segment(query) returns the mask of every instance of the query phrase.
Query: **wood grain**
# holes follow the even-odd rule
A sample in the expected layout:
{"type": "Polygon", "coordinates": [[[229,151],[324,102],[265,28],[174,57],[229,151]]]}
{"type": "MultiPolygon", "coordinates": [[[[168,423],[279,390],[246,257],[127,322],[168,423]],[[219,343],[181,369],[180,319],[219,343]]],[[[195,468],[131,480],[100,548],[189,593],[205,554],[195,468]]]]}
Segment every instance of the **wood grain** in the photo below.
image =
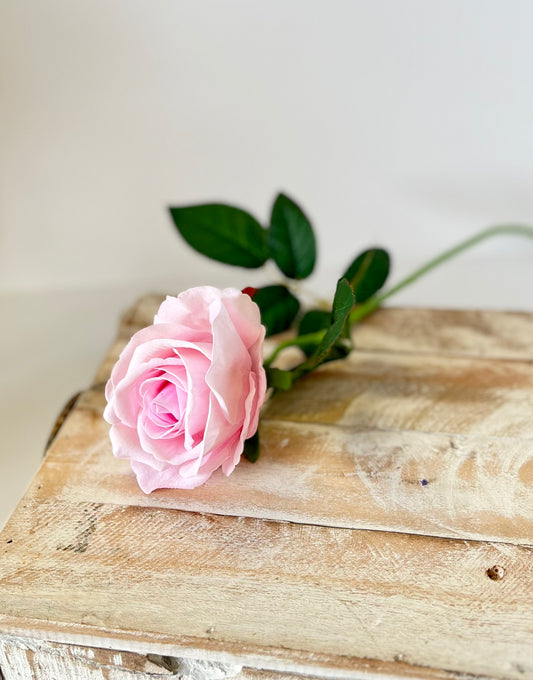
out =
{"type": "Polygon", "coordinates": [[[32,504],[9,521],[4,534],[13,542],[4,544],[0,573],[0,598],[5,616],[63,622],[71,633],[81,634],[86,624],[99,628],[101,638],[132,626],[146,642],[161,633],[174,639],[178,645],[191,638],[200,650],[239,648],[243,665],[257,665],[257,647],[264,668],[275,667],[267,649],[283,649],[289,669],[298,671],[317,654],[373,658],[392,663],[399,656],[412,665],[509,678],[533,677],[533,551],[523,547],[367,531],[359,531],[125,506],[51,501],[32,504]],[[492,580],[486,571],[497,565],[505,572],[502,580],[492,580]]]}
{"type": "Polygon", "coordinates": [[[530,313],[505,311],[477,310],[457,310],[414,308],[385,308],[379,310],[356,327],[354,334],[357,346],[362,349],[399,352],[436,353],[446,356],[462,356],[513,359],[532,361],[533,357],[533,318],[530,313]]]}
{"type": "Polygon", "coordinates": [[[0,668],[5,668],[4,680],[19,680],[24,677],[33,680],[154,680],[178,676],[183,680],[292,680],[297,676],[286,674],[261,672],[253,669],[243,669],[238,665],[150,654],[146,655],[119,650],[112,650],[76,645],[70,645],[13,636],[0,636],[0,668]]]}
{"type": "Polygon", "coordinates": [[[103,382],[83,395],[47,457],[47,465],[29,493],[40,499],[50,497],[181,509],[352,528],[363,528],[506,542],[533,545],[533,367],[526,362],[357,352],[348,361],[329,364],[296,385],[289,393],[278,395],[265,407],[261,421],[261,458],[254,466],[243,460],[229,479],[216,473],[207,484],[193,491],[159,490],[146,497],[139,489],[127,462],[112,458],[103,412],[103,382]],[[84,475],[75,475],[81,461],[84,475]]]}
{"type": "Polygon", "coordinates": [[[3,680],[104,680],[152,680],[177,676],[182,680],[302,680],[306,678],[319,678],[342,677],[347,670],[361,679],[376,678],[390,679],[395,678],[434,680],[480,680],[478,676],[413,666],[398,658],[392,663],[366,659],[343,658],[335,670],[329,667],[323,655],[318,655],[327,670],[320,676],[310,673],[309,667],[304,676],[300,674],[261,670],[245,667],[237,672],[238,666],[183,657],[149,654],[141,654],[127,651],[75,645],[5,635],[0,637],[0,669],[5,668],[3,680]]]}

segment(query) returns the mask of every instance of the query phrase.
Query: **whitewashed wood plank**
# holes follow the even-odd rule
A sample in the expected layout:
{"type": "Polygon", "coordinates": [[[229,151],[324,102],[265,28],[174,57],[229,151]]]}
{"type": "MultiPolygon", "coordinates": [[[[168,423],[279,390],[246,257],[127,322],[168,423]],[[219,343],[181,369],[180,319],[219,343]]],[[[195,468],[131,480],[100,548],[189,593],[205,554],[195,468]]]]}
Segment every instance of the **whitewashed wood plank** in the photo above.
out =
{"type": "Polygon", "coordinates": [[[408,678],[424,680],[480,680],[480,676],[474,676],[408,665],[400,658],[391,663],[365,659],[344,659],[344,667],[341,661],[334,669],[325,664],[324,675],[312,675],[307,668],[305,676],[299,674],[243,668],[237,673],[240,666],[236,664],[218,662],[148,653],[142,654],[122,650],[108,649],[53,642],[25,637],[2,635],[0,639],[0,678],[3,670],[3,680],[155,680],[161,678],[178,677],[182,680],[302,680],[306,678],[322,679],[352,677],[356,674],[359,680],[388,680],[408,678]]]}
{"type": "Polygon", "coordinates": [[[531,313],[489,310],[460,310],[388,307],[378,310],[354,328],[354,338],[358,348],[395,352],[436,353],[442,355],[502,358],[533,361],[533,317],[531,313]]]}
{"type": "Polygon", "coordinates": [[[0,637],[0,667],[4,680],[154,680],[177,676],[182,680],[290,680],[301,676],[273,673],[261,673],[252,669],[244,669],[239,665],[189,658],[170,657],[156,654],[138,654],[129,652],[76,645],[68,645],[42,640],[4,635],[0,637]]]}
{"type": "Polygon", "coordinates": [[[277,395],[264,410],[261,421],[261,458],[255,466],[243,460],[231,477],[215,474],[206,485],[193,491],[159,490],[146,497],[139,489],[126,461],[113,459],[103,416],[103,385],[84,394],[48,455],[48,466],[31,489],[36,498],[56,497],[68,500],[96,500],[103,503],[154,506],[345,527],[375,529],[508,542],[529,545],[533,539],[533,365],[521,362],[357,352],[349,362],[331,363],[299,383],[289,393],[277,395]],[[75,474],[80,465],[84,474],[75,474]]]}
{"type": "Polygon", "coordinates": [[[241,664],[269,668],[279,649],[295,671],[316,662],[316,655],[377,659],[392,664],[397,657],[412,665],[496,677],[533,678],[533,550],[516,546],[412,536],[382,532],[348,530],[146,508],[106,506],[94,503],[67,503],[52,501],[29,505],[11,519],[2,535],[3,553],[0,563],[0,612],[14,620],[36,619],[53,627],[61,623],[73,633],[83,634],[85,626],[92,626],[93,646],[105,646],[104,641],[118,632],[135,631],[136,643],[161,634],[204,650],[239,649],[241,664]]]}
{"type": "Polygon", "coordinates": [[[64,645],[26,638],[21,638],[4,635],[0,637],[0,667],[4,680],[154,680],[171,676],[172,672],[150,663],[146,657],[125,652],[105,650],[74,645],[64,645]]]}
{"type": "Polygon", "coordinates": [[[297,382],[289,392],[277,394],[268,404],[263,417],[298,422],[315,422],[368,428],[409,430],[424,432],[527,438],[533,436],[533,423],[530,415],[533,411],[533,364],[527,362],[418,355],[356,351],[348,359],[329,363],[297,382]]]}

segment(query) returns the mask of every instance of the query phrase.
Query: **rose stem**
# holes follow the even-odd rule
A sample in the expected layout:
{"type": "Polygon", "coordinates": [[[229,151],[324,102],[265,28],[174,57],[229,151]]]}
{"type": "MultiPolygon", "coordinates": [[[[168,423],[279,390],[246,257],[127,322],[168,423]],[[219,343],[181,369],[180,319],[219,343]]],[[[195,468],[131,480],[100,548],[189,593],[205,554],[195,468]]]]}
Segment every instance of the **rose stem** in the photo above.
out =
{"type": "MultiPolygon", "coordinates": [[[[355,307],[348,317],[349,324],[351,325],[360,321],[377,309],[384,301],[420,278],[433,269],[473,246],[491,237],[501,235],[515,235],[533,238],[533,228],[525,225],[501,225],[487,228],[442,253],[414,271],[389,290],[370,298],[362,304],[355,307]]],[[[271,355],[264,362],[265,366],[269,366],[282,350],[290,346],[302,346],[314,342],[320,342],[325,332],[323,330],[284,341],[278,345],[271,355]]]]}

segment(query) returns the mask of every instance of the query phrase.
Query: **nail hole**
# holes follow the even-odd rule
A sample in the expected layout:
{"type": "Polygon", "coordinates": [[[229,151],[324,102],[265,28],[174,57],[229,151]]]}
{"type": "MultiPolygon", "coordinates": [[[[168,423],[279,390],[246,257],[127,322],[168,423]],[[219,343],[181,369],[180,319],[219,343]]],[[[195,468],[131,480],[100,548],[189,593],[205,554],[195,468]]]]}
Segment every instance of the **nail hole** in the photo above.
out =
{"type": "Polygon", "coordinates": [[[8,544],[9,544],[13,543],[13,539],[10,539],[5,542],[8,544]]]}
{"type": "Polygon", "coordinates": [[[505,575],[505,569],[499,565],[495,565],[487,569],[486,573],[489,578],[494,581],[498,581],[502,579],[505,575]]]}
{"type": "Polygon", "coordinates": [[[428,480],[426,479],[422,479],[421,481],[420,479],[420,483],[423,487],[424,486],[428,485],[428,480]]]}

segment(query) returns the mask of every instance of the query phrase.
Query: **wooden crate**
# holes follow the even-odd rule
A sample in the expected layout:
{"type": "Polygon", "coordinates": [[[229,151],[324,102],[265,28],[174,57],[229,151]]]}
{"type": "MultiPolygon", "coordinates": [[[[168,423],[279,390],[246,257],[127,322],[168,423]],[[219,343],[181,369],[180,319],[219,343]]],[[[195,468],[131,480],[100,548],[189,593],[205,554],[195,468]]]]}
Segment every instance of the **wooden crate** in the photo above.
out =
{"type": "Polygon", "coordinates": [[[169,676],[213,680],[241,678],[286,680],[306,675],[328,678],[533,678],[533,314],[392,309],[381,310],[356,330],[357,351],[346,361],[328,364],[267,404],[261,422],[262,457],[256,465],[243,460],[229,479],[218,474],[196,491],[157,491],[148,496],[140,491],[126,461],[113,458],[103,417],[104,385],[113,363],[132,332],[149,323],[161,299],[147,295],[124,317],[119,335],[90,388],[82,394],[60,430],[32,484],[0,536],[0,666],[4,679],[75,680],[139,680],[169,676]]]}

